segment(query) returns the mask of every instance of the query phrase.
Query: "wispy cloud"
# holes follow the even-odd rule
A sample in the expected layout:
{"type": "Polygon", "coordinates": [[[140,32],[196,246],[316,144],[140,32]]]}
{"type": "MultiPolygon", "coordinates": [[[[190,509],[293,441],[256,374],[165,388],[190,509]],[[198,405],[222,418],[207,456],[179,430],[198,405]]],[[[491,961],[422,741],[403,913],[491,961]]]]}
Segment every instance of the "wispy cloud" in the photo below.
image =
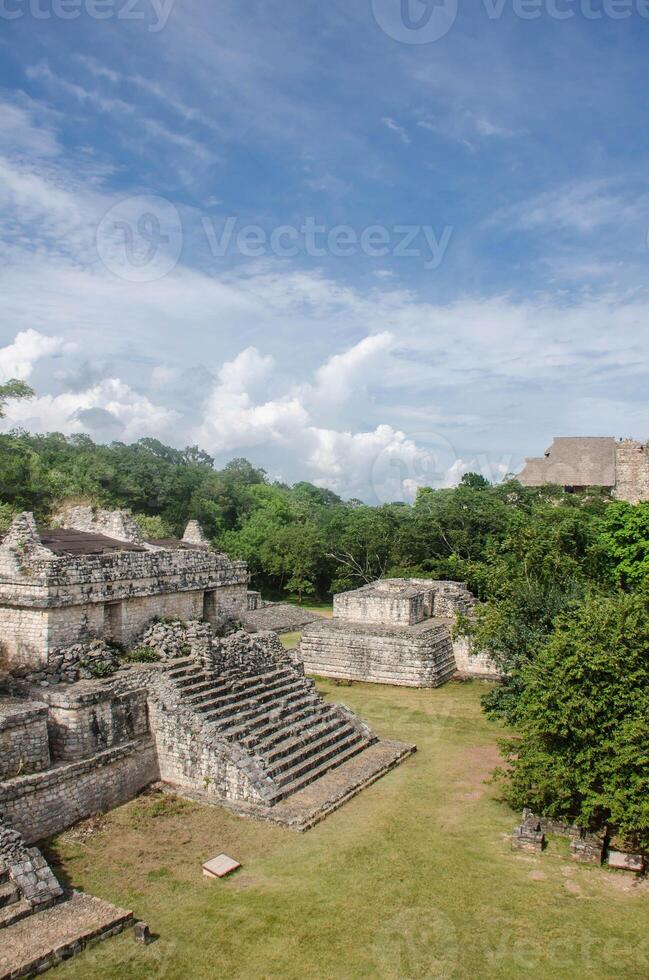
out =
{"type": "Polygon", "coordinates": [[[398,124],[395,120],[390,117],[384,117],[380,120],[386,128],[395,133],[404,144],[411,144],[411,139],[405,128],[398,124]]]}

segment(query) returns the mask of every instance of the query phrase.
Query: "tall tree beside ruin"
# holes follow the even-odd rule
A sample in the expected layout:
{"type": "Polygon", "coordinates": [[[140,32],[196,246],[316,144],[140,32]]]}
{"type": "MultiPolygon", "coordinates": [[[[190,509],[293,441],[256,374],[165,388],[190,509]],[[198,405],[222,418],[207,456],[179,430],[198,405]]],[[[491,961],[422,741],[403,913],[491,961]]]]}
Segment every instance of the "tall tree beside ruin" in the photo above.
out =
{"type": "Polygon", "coordinates": [[[649,848],[649,585],[633,594],[591,595],[570,615],[560,616],[554,633],[525,672],[518,710],[520,738],[507,743],[509,770],[505,775],[506,796],[515,807],[530,806],[537,812],[570,820],[598,830],[608,823],[636,845],[649,848]]]}

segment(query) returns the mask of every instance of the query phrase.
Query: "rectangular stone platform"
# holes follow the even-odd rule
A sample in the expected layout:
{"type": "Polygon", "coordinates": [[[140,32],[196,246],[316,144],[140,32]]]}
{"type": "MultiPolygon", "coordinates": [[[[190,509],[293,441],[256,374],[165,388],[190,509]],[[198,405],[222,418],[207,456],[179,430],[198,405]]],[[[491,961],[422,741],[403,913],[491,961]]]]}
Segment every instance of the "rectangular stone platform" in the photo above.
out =
{"type": "Polygon", "coordinates": [[[20,977],[36,975],[81,952],[89,943],[99,941],[117,934],[133,924],[133,912],[118,908],[100,899],[92,897],[80,892],[74,892],[69,900],[23,919],[0,931],[0,980],[15,980],[20,977]]]}
{"type": "Polygon", "coordinates": [[[312,624],[304,629],[299,650],[306,672],[315,675],[376,683],[423,688],[436,688],[455,675],[456,667],[451,636],[452,621],[445,618],[430,618],[416,624],[403,626],[361,623],[334,619],[312,624]]]}
{"type": "Polygon", "coordinates": [[[158,788],[198,802],[221,806],[241,816],[269,821],[299,832],[306,832],[359,793],[403,762],[417,750],[415,745],[398,741],[384,740],[376,743],[278,804],[268,807],[223,799],[218,801],[199,790],[189,790],[185,787],[164,783],[157,784],[158,788]]]}

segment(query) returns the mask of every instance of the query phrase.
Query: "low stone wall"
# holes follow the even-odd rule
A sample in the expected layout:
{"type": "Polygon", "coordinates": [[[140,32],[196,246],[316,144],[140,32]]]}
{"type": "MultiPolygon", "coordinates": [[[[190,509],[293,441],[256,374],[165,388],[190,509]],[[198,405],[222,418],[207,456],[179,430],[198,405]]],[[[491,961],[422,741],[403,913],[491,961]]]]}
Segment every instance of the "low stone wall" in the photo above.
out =
{"type": "Polygon", "coordinates": [[[50,753],[48,739],[47,714],[47,706],[42,703],[11,698],[0,698],[0,780],[8,779],[18,775],[39,772],[48,768],[50,764],[50,753]]]}
{"type": "Polygon", "coordinates": [[[474,677],[480,679],[497,681],[502,679],[502,673],[487,653],[472,653],[469,640],[465,637],[454,637],[453,642],[453,649],[458,675],[465,677],[474,677]]]}
{"type": "Polygon", "coordinates": [[[47,689],[43,692],[43,699],[49,706],[49,717],[48,724],[52,757],[58,761],[73,761],[88,758],[108,748],[127,742],[145,735],[148,731],[146,691],[142,689],[118,694],[112,685],[95,682],[81,682],[72,686],[47,689]]]}
{"type": "Polygon", "coordinates": [[[9,670],[17,666],[35,669],[43,664],[48,646],[49,627],[47,610],[14,607],[0,604],[0,668],[9,670]]]}
{"type": "Polygon", "coordinates": [[[304,628],[299,650],[306,672],[311,674],[378,683],[417,687],[438,687],[455,673],[455,663],[448,622],[440,620],[430,620],[411,627],[367,626],[339,620],[330,620],[312,624],[304,628]]]}
{"type": "Polygon", "coordinates": [[[43,773],[11,779],[0,784],[0,810],[12,826],[22,834],[29,844],[61,831],[79,820],[114,808],[134,798],[141,789],[160,777],[154,743],[147,737],[105,751],[85,760],[56,766],[43,773]]]}

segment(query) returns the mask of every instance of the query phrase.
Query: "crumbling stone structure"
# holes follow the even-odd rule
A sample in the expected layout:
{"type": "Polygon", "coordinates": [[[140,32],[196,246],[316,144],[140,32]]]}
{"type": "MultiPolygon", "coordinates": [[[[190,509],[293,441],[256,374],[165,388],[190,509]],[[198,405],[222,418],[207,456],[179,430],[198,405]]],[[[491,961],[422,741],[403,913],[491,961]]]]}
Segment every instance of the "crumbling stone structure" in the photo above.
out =
{"type": "Polygon", "coordinates": [[[385,579],[334,597],[333,619],[313,622],[304,628],[299,650],[307,673],[369,682],[419,687],[438,687],[457,674],[492,679],[501,677],[498,670],[487,654],[472,654],[465,638],[452,636],[456,614],[469,615],[475,603],[474,598],[462,583],[413,578],[409,579],[385,579]]]}
{"type": "Polygon", "coordinates": [[[367,726],[343,706],[322,702],[295,655],[286,651],[275,634],[237,631],[236,622],[248,606],[248,567],[210,549],[198,526],[191,523],[182,541],[144,541],[128,515],[74,508],[66,513],[62,529],[38,531],[31,514],[19,515],[0,546],[0,623],[5,676],[0,691],[0,811],[29,844],[59,831],[76,821],[124,803],[149,784],[160,781],[184,795],[304,830],[409,755],[415,746],[379,741],[367,726]]]}
{"type": "Polygon", "coordinates": [[[558,485],[569,491],[579,491],[589,487],[601,487],[610,490],[613,497],[633,504],[649,499],[649,444],[630,439],[622,439],[618,441],[611,437],[562,437],[554,439],[551,447],[547,449],[543,457],[526,459],[524,468],[519,475],[520,482],[525,486],[558,485]]]}
{"type": "Polygon", "coordinates": [[[45,669],[55,651],[98,638],[124,645],[131,644],[154,617],[207,621],[215,625],[229,618],[237,619],[247,611],[248,571],[244,562],[231,560],[208,547],[194,521],[189,524],[183,540],[143,540],[138,526],[123,512],[92,511],[88,506],[70,509],[65,515],[63,528],[39,531],[31,513],[18,515],[0,546],[0,669],[45,669]]]}

